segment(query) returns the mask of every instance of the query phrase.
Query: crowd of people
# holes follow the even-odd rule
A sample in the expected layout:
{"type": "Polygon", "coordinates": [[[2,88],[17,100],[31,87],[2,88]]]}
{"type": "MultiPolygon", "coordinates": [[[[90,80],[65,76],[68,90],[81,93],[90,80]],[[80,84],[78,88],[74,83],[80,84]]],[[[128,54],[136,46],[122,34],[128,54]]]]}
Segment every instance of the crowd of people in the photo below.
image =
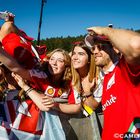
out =
{"type": "MultiPolygon", "coordinates": [[[[0,60],[1,64],[0,68],[0,116],[1,120],[0,131],[0,138],[13,139],[11,140],[20,139],[38,139],[42,140],[46,139],[51,140],[63,140],[68,139],[76,140],[78,136],[74,137],[74,133],[70,133],[70,128],[63,123],[62,120],[66,123],[67,118],[66,115],[70,117],[74,114],[79,117],[79,113],[81,118],[89,118],[101,108],[100,112],[103,112],[103,122],[101,133],[101,137],[94,137],[94,132],[93,135],[92,140],[97,139],[108,140],[137,138],[140,139],[140,104],[139,100],[140,96],[140,34],[133,31],[122,29],[116,29],[112,27],[93,27],[87,28],[87,35],[85,39],[74,43],[70,54],[65,50],[58,48],[47,54],[44,60],[40,62],[39,56],[36,51],[32,49],[32,39],[24,32],[16,27],[14,23],[14,16],[9,14],[9,18],[4,19],[6,22],[1,26],[0,33],[0,39],[1,43],[0,50],[0,60]],[[14,114],[9,121],[6,117],[8,114],[7,109],[14,114]],[[11,91],[15,90],[15,93],[7,93],[7,91],[11,91]]],[[[79,122],[78,130],[83,124],[83,122],[79,122]]],[[[89,135],[87,128],[83,131],[89,135]]],[[[100,127],[97,125],[91,125],[94,127],[100,127]]],[[[96,113],[93,117],[97,117],[96,113]]],[[[90,123],[95,123],[91,121],[90,123]]]]}

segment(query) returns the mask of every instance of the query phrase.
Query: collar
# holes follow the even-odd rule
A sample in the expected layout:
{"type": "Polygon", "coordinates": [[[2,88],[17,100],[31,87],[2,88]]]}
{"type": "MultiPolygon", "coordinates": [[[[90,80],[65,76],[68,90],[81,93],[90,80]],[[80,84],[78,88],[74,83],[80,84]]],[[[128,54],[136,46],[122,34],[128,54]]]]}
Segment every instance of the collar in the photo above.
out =
{"type": "Polygon", "coordinates": [[[103,79],[105,74],[102,70],[99,72],[99,76],[102,81],[103,79]]]}
{"type": "Polygon", "coordinates": [[[111,72],[112,72],[118,63],[120,61],[116,61],[116,62],[111,65],[111,67],[106,71],[102,73],[107,74],[111,72]]]}

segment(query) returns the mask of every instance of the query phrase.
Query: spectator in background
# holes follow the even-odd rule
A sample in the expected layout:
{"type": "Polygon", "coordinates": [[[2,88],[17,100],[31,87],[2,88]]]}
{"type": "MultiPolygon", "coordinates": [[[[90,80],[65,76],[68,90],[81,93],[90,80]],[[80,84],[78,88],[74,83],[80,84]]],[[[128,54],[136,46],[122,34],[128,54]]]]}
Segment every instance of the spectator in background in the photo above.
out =
{"type": "Polygon", "coordinates": [[[5,21],[3,25],[1,26],[0,33],[0,41],[4,50],[8,53],[13,57],[21,64],[26,68],[30,69],[34,67],[36,64],[37,60],[34,53],[33,54],[32,47],[32,42],[30,42],[34,39],[30,37],[22,30],[18,29],[18,28],[14,23],[14,15],[11,13],[7,13],[7,15],[4,19],[5,21]]]}
{"type": "MultiPolygon", "coordinates": [[[[33,68],[36,64],[37,63],[36,59],[37,60],[32,51],[31,46],[32,43],[30,42],[34,39],[28,36],[27,36],[25,32],[19,29],[18,28],[14,23],[14,17],[15,17],[12,13],[4,12],[2,13],[6,15],[7,16],[0,17],[2,19],[5,21],[3,25],[1,26],[0,33],[0,47],[1,47],[9,54],[17,60],[18,62],[19,63],[26,68],[29,69],[33,68]]],[[[5,74],[8,84],[8,89],[15,88],[19,89],[19,88],[16,82],[11,75],[10,69],[9,71],[6,67],[4,67],[6,75],[5,74]]]]}
{"type": "Polygon", "coordinates": [[[92,27],[87,29],[90,35],[86,39],[87,44],[92,48],[95,58],[95,64],[101,68],[104,75],[103,89],[102,102],[102,106],[104,114],[104,126],[102,136],[102,140],[127,139],[134,138],[139,134],[140,116],[140,101],[139,103],[140,95],[140,34],[132,31],[120,29],[116,29],[107,27],[92,27]],[[118,54],[118,50],[122,54],[121,58],[118,54]]]}

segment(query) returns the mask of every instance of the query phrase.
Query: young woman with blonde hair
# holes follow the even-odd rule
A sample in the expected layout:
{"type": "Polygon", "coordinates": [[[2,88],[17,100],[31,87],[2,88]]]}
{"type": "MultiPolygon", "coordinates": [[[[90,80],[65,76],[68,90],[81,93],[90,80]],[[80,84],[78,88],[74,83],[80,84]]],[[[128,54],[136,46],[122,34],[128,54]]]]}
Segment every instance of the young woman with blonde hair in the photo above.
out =
{"type": "MultiPolygon", "coordinates": [[[[48,139],[53,137],[53,139],[59,139],[60,135],[60,139],[65,139],[65,137],[58,115],[56,109],[64,113],[73,114],[79,112],[81,108],[80,99],[78,96],[79,95],[77,91],[73,89],[72,85],[71,84],[71,66],[70,68],[71,63],[69,54],[65,51],[61,49],[57,49],[53,51],[47,56],[48,60],[46,64],[46,67],[45,72],[37,70],[31,69],[33,70],[28,70],[23,68],[19,66],[17,62],[5,52],[1,49],[0,52],[0,61],[4,63],[9,69],[18,74],[13,74],[13,76],[16,80],[19,85],[25,92],[26,96],[28,96],[33,102],[24,101],[29,104],[29,106],[33,107],[32,110],[36,110],[36,107],[34,106],[34,102],[38,108],[42,111],[45,111],[45,122],[49,123],[49,127],[45,126],[49,128],[50,126],[55,127],[59,132],[59,136],[55,134],[52,128],[48,129],[46,134],[46,138],[48,139]],[[63,104],[65,103],[59,103],[59,101],[60,101],[64,102],[66,98],[67,99],[69,103],[63,104]],[[31,83],[30,85],[25,82],[22,78],[26,79],[27,80],[31,83]],[[42,90],[40,91],[44,93],[43,94],[39,94],[37,90],[42,90]],[[56,120],[57,124],[59,125],[51,126],[53,125],[56,120]],[[55,119],[55,121],[50,122],[50,118],[54,120],[55,119]],[[62,100],[57,100],[59,99],[57,98],[62,99],[62,100]]],[[[43,123],[43,125],[45,124],[47,123],[43,123]]],[[[35,123],[34,121],[33,124],[35,123]]],[[[32,131],[34,130],[29,130],[32,131]]]]}
{"type": "Polygon", "coordinates": [[[72,84],[73,86],[80,94],[82,105],[82,111],[77,115],[71,117],[70,122],[70,123],[74,129],[75,127],[75,133],[77,134],[78,138],[78,139],[82,139],[86,138],[88,140],[92,140],[98,138],[100,138],[100,134],[98,135],[99,132],[97,124],[96,117],[94,112],[95,110],[98,106],[100,104],[94,96],[94,92],[97,86],[97,83],[96,83],[99,70],[98,69],[95,65],[94,58],[94,56],[91,50],[86,46],[84,41],[80,41],[73,44],[73,47],[71,53],[71,57],[72,77],[72,84]],[[80,125],[80,129],[79,127],[80,125]],[[86,132],[85,130],[86,128],[86,132]]]}
{"type": "Polygon", "coordinates": [[[80,92],[80,96],[82,97],[84,104],[86,104],[88,107],[89,105],[87,101],[88,100],[93,100],[92,103],[93,101],[92,107],[90,104],[91,109],[95,110],[98,105],[98,102],[94,99],[93,92],[96,86],[96,80],[98,73],[98,69],[95,65],[94,58],[94,56],[91,50],[87,47],[83,41],[80,42],[76,42],[73,47],[72,52],[71,60],[72,62],[72,77],[73,75],[72,82],[73,86],[77,89],[76,90],[80,92]]]}

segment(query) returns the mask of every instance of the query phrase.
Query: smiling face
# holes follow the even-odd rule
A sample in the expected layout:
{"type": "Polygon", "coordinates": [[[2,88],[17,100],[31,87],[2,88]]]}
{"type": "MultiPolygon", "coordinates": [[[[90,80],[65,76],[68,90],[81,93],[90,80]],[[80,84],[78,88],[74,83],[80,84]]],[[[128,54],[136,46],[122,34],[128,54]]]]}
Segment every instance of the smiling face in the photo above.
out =
{"type": "Polygon", "coordinates": [[[89,59],[88,56],[87,52],[82,48],[77,46],[76,46],[73,51],[72,54],[72,58],[71,56],[72,63],[74,68],[79,70],[80,69],[86,68],[88,64],[89,59]]]}
{"type": "Polygon", "coordinates": [[[92,49],[93,55],[94,53],[95,60],[95,64],[98,66],[103,68],[104,69],[109,68],[113,63],[110,57],[112,49],[108,44],[107,44],[98,43],[94,45],[92,49]]]}
{"type": "Polygon", "coordinates": [[[48,66],[49,72],[53,75],[62,75],[65,69],[65,58],[63,54],[64,53],[57,51],[59,52],[54,52],[51,56],[49,60],[49,65],[48,66]]]}

